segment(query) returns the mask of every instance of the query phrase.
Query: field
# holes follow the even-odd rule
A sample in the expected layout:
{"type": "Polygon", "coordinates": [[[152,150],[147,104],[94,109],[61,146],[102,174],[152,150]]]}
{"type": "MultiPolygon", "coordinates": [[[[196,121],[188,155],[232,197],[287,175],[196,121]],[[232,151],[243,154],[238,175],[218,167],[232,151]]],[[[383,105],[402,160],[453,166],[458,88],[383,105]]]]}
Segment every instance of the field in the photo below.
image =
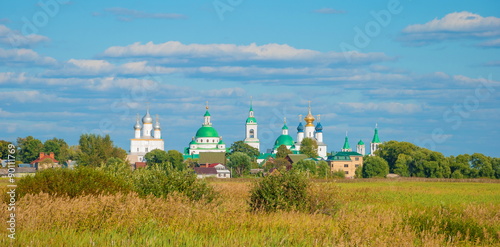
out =
{"type": "Polygon", "coordinates": [[[250,212],[247,205],[252,179],[234,179],[229,181],[213,180],[209,181],[220,194],[217,200],[211,203],[191,202],[180,196],[162,199],[152,197],[140,199],[136,194],[107,196],[89,196],[72,199],[50,197],[45,194],[24,197],[16,204],[16,240],[11,242],[7,237],[6,227],[0,228],[0,246],[90,246],[447,246],[500,246],[500,184],[493,180],[460,182],[421,180],[361,180],[313,181],[310,190],[318,206],[315,212],[292,212],[258,213],[250,212]]]}

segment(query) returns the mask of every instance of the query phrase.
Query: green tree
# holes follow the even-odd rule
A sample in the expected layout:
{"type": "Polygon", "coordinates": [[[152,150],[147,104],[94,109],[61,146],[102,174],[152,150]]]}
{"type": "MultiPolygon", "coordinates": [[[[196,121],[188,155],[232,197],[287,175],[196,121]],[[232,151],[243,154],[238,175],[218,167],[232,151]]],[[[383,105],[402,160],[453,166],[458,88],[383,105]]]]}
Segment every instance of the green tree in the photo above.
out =
{"type": "Polygon", "coordinates": [[[396,162],[398,158],[399,154],[405,154],[411,156],[413,156],[411,154],[418,149],[420,148],[412,143],[406,142],[389,141],[384,143],[380,145],[378,150],[375,153],[375,155],[380,157],[387,161],[390,168],[390,172],[394,172],[396,162]]]}
{"type": "Polygon", "coordinates": [[[39,153],[44,151],[43,150],[43,145],[41,141],[31,136],[27,136],[26,138],[18,138],[17,141],[17,145],[16,145],[19,150],[19,151],[18,155],[20,160],[24,163],[29,163],[35,160],[39,157],[39,153]]]}
{"type": "Polygon", "coordinates": [[[232,154],[236,152],[241,152],[246,154],[254,161],[256,160],[259,155],[260,154],[258,149],[251,146],[245,143],[243,142],[245,141],[237,141],[233,143],[230,148],[230,154],[232,154]]]}
{"type": "Polygon", "coordinates": [[[292,154],[292,152],[284,145],[280,145],[277,150],[276,157],[277,158],[285,158],[289,155],[287,154],[292,154]]]}
{"type": "Polygon", "coordinates": [[[314,158],[318,157],[318,146],[316,140],[307,137],[303,139],[300,146],[300,153],[303,154],[307,155],[310,158],[314,158]]]}
{"type": "Polygon", "coordinates": [[[403,153],[402,153],[398,155],[398,159],[396,160],[393,172],[403,177],[409,177],[410,175],[408,168],[412,160],[412,157],[403,153]]]}
{"type": "Polygon", "coordinates": [[[490,178],[494,178],[495,176],[495,172],[492,167],[491,158],[482,154],[478,153],[474,153],[471,157],[471,166],[472,168],[477,170],[478,172],[478,176],[481,177],[490,178]]]}
{"type": "Polygon", "coordinates": [[[78,158],[78,164],[80,165],[98,167],[106,163],[107,160],[112,157],[119,158],[125,161],[126,157],[126,151],[120,148],[114,146],[112,141],[109,135],[103,136],[98,135],[94,134],[81,134],[79,142],[79,147],[81,152],[78,158]]]}
{"type": "Polygon", "coordinates": [[[389,169],[388,162],[380,157],[376,156],[369,156],[364,159],[362,171],[362,174],[364,178],[378,177],[384,177],[389,173],[389,169]]]}
{"type": "Polygon", "coordinates": [[[315,176],[317,171],[316,162],[312,160],[308,160],[304,159],[299,161],[295,164],[293,165],[293,169],[295,169],[299,171],[305,172],[313,176],[315,176]]]}
{"type": "Polygon", "coordinates": [[[55,159],[59,161],[61,164],[68,160],[69,156],[69,148],[68,144],[62,139],[54,138],[45,141],[43,146],[43,150],[46,154],[47,153],[53,152],[55,156],[55,159]]]}
{"type": "Polygon", "coordinates": [[[7,159],[9,154],[15,156],[15,152],[14,154],[9,153],[10,147],[9,149],[9,144],[13,144],[12,143],[4,140],[0,140],[0,159],[7,159]]]}
{"type": "Polygon", "coordinates": [[[186,164],[184,163],[184,159],[182,154],[179,151],[175,150],[170,150],[166,153],[168,154],[168,162],[172,165],[174,169],[181,170],[187,169],[186,168],[186,164]]]}
{"type": "Polygon", "coordinates": [[[125,181],[130,181],[132,177],[132,170],[130,164],[126,161],[123,160],[119,158],[112,157],[107,160],[105,164],[97,169],[102,171],[115,177],[117,177],[124,180],[125,181]]]}
{"type": "Polygon", "coordinates": [[[316,176],[319,178],[327,178],[329,173],[330,173],[330,168],[327,162],[323,160],[322,160],[317,163],[317,167],[316,176]]]}
{"type": "Polygon", "coordinates": [[[238,177],[249,172],[252,163],[251,159],[247,154],[240,152],[235,152],[229,156],[229,161],[227,165],[230,168],[236,173],[234,177],[238,177]]]}
{"type": "Polygon", "coordinates": [[[148,167],[159,166],[161,167],[166,165],[169,161],[169,157],[168,152],[159,149],[155,149],[151,151],[147,153],[146,153],[144,157],[147,163],[148,167]]]}

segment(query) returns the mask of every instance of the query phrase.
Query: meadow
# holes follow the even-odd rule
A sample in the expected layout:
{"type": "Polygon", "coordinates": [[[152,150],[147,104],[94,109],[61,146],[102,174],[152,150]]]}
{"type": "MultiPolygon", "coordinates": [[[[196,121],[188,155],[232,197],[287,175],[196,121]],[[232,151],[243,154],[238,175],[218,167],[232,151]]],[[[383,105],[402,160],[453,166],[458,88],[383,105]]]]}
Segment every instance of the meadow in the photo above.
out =
{"type": "MultiPolygon", "coordinates": [[[[151,197],[141,198],[135,193],[100,196],[83,196],[74,198],[52,197],[47,194],[27,195],[18,201],[16,207],[16,240],[12,241],[7,237],[6,227],[0,228],[0,246],[13,246],[500,246],[500,183],[495,180],[462,180],[458,182],[450,180],[375,179],[337,180],[313,180],[309,189],[311,200],[315,200],[316,209],[309,212],[286,212],[282,211],[267,213],[250,211],[248,205],[249,191],[255,179],[232,179],[228,180],[208,180],[218,193],[217,199],[209,203],[201,201],[193,202],[180,195],[173,195],[166,199],[151,197]]],[[[4,183],[0,184],[5,191],[4,183]]]]}

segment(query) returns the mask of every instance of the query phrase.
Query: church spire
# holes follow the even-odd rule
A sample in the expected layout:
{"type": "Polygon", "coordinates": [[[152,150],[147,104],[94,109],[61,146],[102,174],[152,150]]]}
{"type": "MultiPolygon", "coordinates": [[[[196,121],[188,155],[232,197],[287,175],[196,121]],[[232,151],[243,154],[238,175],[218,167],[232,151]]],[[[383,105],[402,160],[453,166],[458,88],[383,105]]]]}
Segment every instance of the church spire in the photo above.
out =
{"type": "Polygon", "coordinates": [[[211,126],[211,124],[210,120],[211,116],[208,110],[209,108],[208,101],[206,101],[206,111],[204,115],[204,124],[202,125],[207,126],[211,126]]]}
{"type": "Polygon", "coordinates": [[[379,138],[378,131],[378,123],[376,123],[376,126],[374,132],[374,136],[372,140],[372,143],[381,143],[381,142],[379,138]]]}
{"type": "Polygon", "coordinates": [[[347,132],[348,134],[347,130],[346,133],[344,145],[342,149],[342,152],[350,152],[353,150],[350,147],[348,139],[348,137],[347,132]]]}

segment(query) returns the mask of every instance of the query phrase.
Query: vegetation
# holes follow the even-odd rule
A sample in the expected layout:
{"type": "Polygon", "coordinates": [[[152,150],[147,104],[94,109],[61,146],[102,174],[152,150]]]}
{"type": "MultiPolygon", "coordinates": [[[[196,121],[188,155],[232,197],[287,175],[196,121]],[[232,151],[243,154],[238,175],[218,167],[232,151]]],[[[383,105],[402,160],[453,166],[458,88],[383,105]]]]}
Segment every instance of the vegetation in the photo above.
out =
{"type": "Polygon", "coordinates": [[[255,161],[259,155],[260,154],[258,149],[251,146],[245,143],[243,142],[245,141],[237,141],[233,143],[230,148],[230,153],[229,151],[228,155],[233,154],[236,152],[239,152],[247,154],[252,160],[253,161],[255,161]]]}
{"type": "Polygon", "coordinates": [[[287,154],[292,154],[292,153],[286,146],[282,144],[282,145],[279,146],[277,150],[276,157],[278,159],[282,158],[283,159],[287,157],[289,155],[287,154]]]}
{"type": "Polygon", "coordinates": [[[307,137],[303,139],[300,146],[300,153],[303,154],[307,155],[310,158],[314,158],[318,157],[318,146],[316,140],[308,137],[307,137]]]}
{"type": "Polygon", "coordinates": [[[126,151],[118,147],[114,146],[113,142],[109,135],[103,136],[92,134],[81,134],[79,142],[79,146],[80,152],[78,160],[78,164],[86,166],[98,167],[106,163],[107,160],[112,157],[119,158],[125,161],[126,155],[126,151]]]}
{"type": "MultiPolygon", "coordinates": [[[[191,201],[181,195],[172,195],[165,198],[143,197],[135,193],[96,196],[92,195],[80,196],[72,198],[50,196],[46,194],[27,195],[16,202],[16,225],[16,239],[12,241],[6,237],[0,238],[0,246],[199,246],[415,246],[500,246],[500,184],[495,180],[480,180],[484,183],[472,182],[440,182],[412,178],[395,180],[380,179],[340,180],[346,183],[323,182],[311,182],[308,187],[308,203],[316,206],[304,211],[280,211],[265,213],[256,213],[247,209],[252,182],[247,179],[215,180],[209,182],[219,194],[218,199],[210,203],[191,201]]],[[[0,234],[7,236],[7,227],[1,227],[0,234]]],[[[0,206],[7,208],[6,204],[0,206]]]]}
{"type": "Polygon", "coordinates": [[[31,136],[29,136],[25,138],[18,138],[17,141],[17,148],[19,149],[18,156],[17,158],[21,160],[23,163],[29,163],[33,161],[39,157],[39,153],[43,151],[43,145],[41,141],[31,136]]]}
{"type": "Polygon", "coordinates": [[[280,210],[304,210],[307,206],[307,191],[308,183],[307,179],[298,172],[281,170],[280,172],[263,178],[259,181],[255,183],[250,193],[250,199],[249,204],[251,209],[255,211],[258,210],[262,210],[268,212],[280,210]]]}
{"type": "Polygon", "coordinates": [[[382,144],[375,154],[388,162],[390,172],[398,174],[404,177],[417,177],[440,178],[500,178],[500,158],[493,158],[477,153],[471,155],[467,154],[447,157],[440,153],[419,147],[411,143],[405,142],[390,141],[382,144]]]}
{"type": "Polygon", "coordinates": [[[115,194],[119,192],[124,193],[130,192],[131,188],[126,181],[122,179],[91,168],[81,167],[75,170],[65,169],[48,169],[37,172],[35,176],[28,176],[19,180],[17,190],[17,196],[22,197],[28,194],[46,193],[50,195],[65,196],[72,198],[79,196],[88,195],[115,194]]]}
{"type": "Polygon", "coordinates": [[[389,167],[387,161],[379,157],[375,156],[368,156],[366,157],[365,157],[361,171],[362,177],[365,178],[379,177],[381,178],[386,177],[389,172],[389,167]]]}
{"type": "Polygon", "coordinates": [[[250,157],[246,154],[241,152],[235,152],[229,156],[229,160],[227,164],[228,167],[232,169],[234,178],[235,177],[240,177],[245,174],[248,174],[252,165],[252,161],[250,157]]]}

